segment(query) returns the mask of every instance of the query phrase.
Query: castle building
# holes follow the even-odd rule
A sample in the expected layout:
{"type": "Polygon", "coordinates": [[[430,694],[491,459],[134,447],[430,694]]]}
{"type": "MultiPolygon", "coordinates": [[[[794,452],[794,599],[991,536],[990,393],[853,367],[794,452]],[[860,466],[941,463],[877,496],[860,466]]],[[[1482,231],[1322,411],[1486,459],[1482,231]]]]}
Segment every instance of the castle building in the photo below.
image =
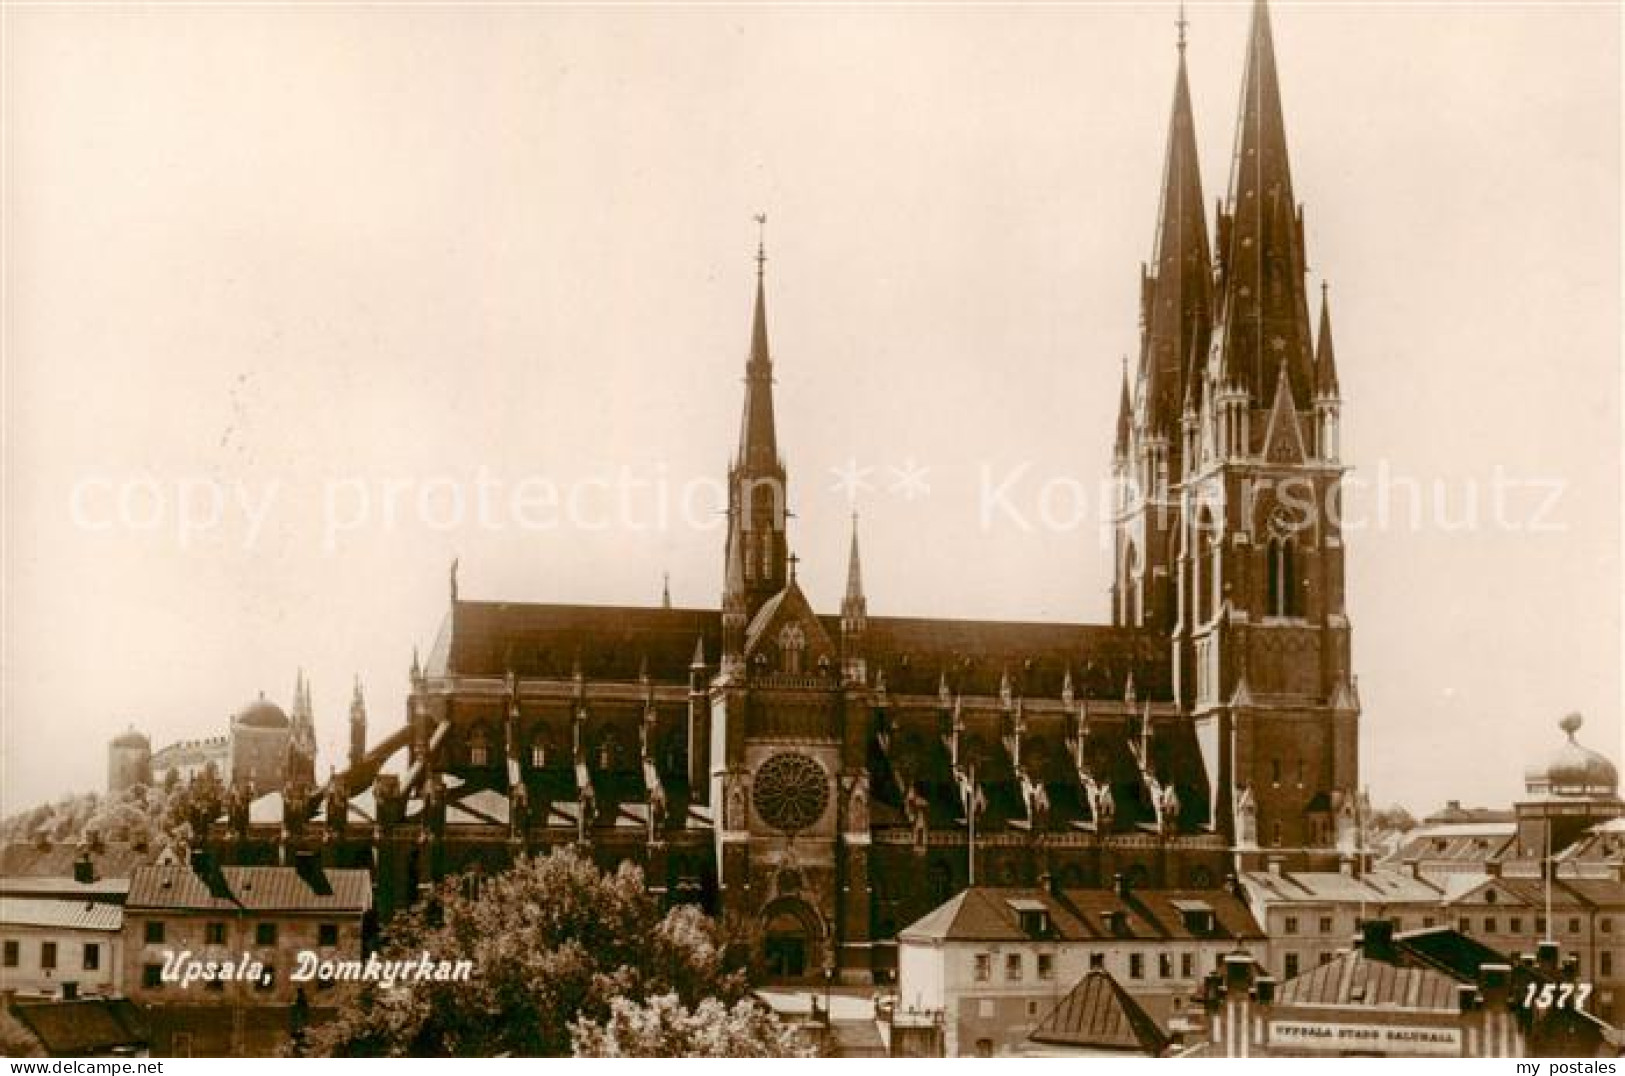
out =
{"type": "Polygon", "coordinates": [[[152,777],[152,753],[150,739],[132,726],[111,740],[108,747],[108,775],[107,788],[109,793],[118,794],[136,786],[150,785],[152,777]]]}
{"type": "Polygon", "coordinates": [[[1327,305],[1310,325],[1302,212],[1293,197],[1268,7],[1254,7],[1233,173],[1210,250],[1181,32],[1153,263],[1143,270],[1142,344],[1134,377],[1124,385],[1116,445],[1116,566],[1108,624],[924,619],[869,611],[855,523],[840,609],[818,611],[798,583],[788,508],[790,472],[777,438],[765,253],[758,247],[741,425],[729,472],[718,608],[566,606],[463,599],[452,574],[450,604],[427,662],[414,661],[405,723],[370,748],[358,688],[347,769],[319,792],[299,786],[233,808],[213,843],[237,862],[267,861],[318,848],[334,865],[373,865],[385,916],[446,872],[499,868],[519,852],[582,843],[607,865],[631,859],[672,899],[700,900],[751,937],[760,967],[781,979],[866,981],[895,974],[898,930],[970,885],[1104,887],[1118,874],[1138,889],[1212,889],[1243,859],[1278,854],[1300,867],[1331,867],[1353,849],[1359,705],[1350,666],[1341,533],[1320,511],[1340,485],[1338,384],[1327,305]]]}
{"type": "Polygon", "coordinates": [[[276,789],[288,782],[314,785],[317,746],[309,684],[301,670],[296,679],[291,716],[261,692],[229,717],[225,734],[174,742],[152,753],[148,737],[133,728],[114,738],[109,745],[109,791],[116,793],[137,784],[166,783],[171,776],[185,784],[211,770],[226,785],[258,790],[276,789]]]}

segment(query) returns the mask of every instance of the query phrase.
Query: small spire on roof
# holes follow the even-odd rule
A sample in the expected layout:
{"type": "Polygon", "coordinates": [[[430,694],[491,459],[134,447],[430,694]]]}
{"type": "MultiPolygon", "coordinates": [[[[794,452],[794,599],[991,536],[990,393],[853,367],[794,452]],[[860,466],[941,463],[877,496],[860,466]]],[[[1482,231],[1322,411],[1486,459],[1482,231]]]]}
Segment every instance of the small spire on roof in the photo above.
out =
{"type": "Polygon", "coordinates": [[[669,584],[670,576],[669,570],[663,573],[663,582],[661,607],[668,610],[672,608],[671,596],[669,584]]]}

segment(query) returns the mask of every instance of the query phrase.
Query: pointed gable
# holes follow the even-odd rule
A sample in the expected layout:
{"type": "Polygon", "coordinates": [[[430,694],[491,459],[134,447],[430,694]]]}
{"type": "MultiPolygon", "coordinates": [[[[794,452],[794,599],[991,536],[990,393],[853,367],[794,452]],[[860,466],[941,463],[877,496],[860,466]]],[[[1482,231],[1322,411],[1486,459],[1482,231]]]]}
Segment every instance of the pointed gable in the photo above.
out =
{"type": "Polygon", "coordinates": [[[1271,463],[1296,464],[1304,462],[1308,455],[1284,363],[1279,369],[1274,400],[1265,434],[1263,457],[1271,463]]]}
{"type": "Polygon", "coordinates": [[[786,587],[763,604],[751,621],[746,633],[745,654],[748,661],[756,665],[758,655],[765,657],[767,666],[782,671],[809,674],[836,661],[837,653],[829,635],[793,577],[786,587]]]}

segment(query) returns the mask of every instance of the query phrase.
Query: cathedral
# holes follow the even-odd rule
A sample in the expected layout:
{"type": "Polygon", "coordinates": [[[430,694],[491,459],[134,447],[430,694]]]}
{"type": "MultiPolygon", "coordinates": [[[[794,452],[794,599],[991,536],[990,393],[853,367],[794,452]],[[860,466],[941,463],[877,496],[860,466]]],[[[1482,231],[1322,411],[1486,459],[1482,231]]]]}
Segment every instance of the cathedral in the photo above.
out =
{"type": "Polygon", "coordinates": [[[1344,601],[1344,548],[1331,506],[1341,484],[1339,385],[1325,294],[1311,323],[1303,212],[1292,186],[1268,6],[1254,5],[1228,196],[1209,222],[1198,163],[1181,25],[1154,251],[1141,273],[1139,358],[1122,382],[1113,467],[1118,486],[1109,624],[923,619],[869,611],[855,522],[839,610],[816,610],[797,582],[787,508],[791,477],[777,439],[765,260],[759,248],[741,422],[729,472],[718,608],[574,606],[465,599],[455,585],[432,652],[413,662],[405,723],[370,744],[360,685],[351,706],[348,760],[324,785],[296,781],[263,796],[237,795],[208,837],[226,858],[252,862],[316,849],[334,865],[372,868],[384,916],[445,875],[499,869],[517,854],[575,844],[607,866],[633,860],[668,900],[698,901],[736,927],[769,977],[868,983],[896,969],[896,932],[969,884],[1208,889],[1268,858],[1322,870],[1356,854],[1358,704],[1344,601]]]}

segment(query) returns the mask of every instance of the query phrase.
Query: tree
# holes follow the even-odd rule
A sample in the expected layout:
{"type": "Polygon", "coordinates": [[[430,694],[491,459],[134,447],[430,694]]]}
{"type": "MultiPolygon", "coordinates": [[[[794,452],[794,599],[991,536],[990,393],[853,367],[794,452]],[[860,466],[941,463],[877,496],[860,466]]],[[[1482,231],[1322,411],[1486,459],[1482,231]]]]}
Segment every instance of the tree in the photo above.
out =
{"type": "Polygon", "coordinates": [[[1387,807],[1373,812],[1370,819],[1373,828],[1378,831],[1387,831],[1403,833],[1415,828],[1418,824],[1413,815],[1403,805],[1393,804],[1387,807]]]}
{"type": "Polygon", "coordinates": [[[713,998],[728,1010],[748,994],[744,972],[727,968],[721,928],[696,908],[681,905],[663,914],[637,868],[627,863],[607,875],[573,850],[561,850],[542,857],[521,857],[509,871],[489,877],[466,875],[446,881],[429,898],[397,916],[388,927],[381,959],[470,960],[475,972],[467,982],[398,983],[389,991],[367,984],[336,1021],[311,1032],[311,1052],[330,1056],[564,1056],[572,1050],[572,1024],[593,1025],[609,1020],[615,999],[639,1003],[668,994],[697,1014],[702,1003],[713,998]]]}
{"type": "Polygon", "coordinates": [[[813,1044],[796,1029],[781,1022],[770,1010],[749,999],[736,1002],[731,1008],[715,998],[704,1000],[693,1010],[684,1007],[675,994],[664,994],[640,1003],[625,999],[614,999],[608,1019],[600,1024],[582,1020],[571,1027],[573,1051],[576,1057],[604,1058],[617,1057],[660,1058],[695,1057],[746,1058],[812,1057],[817,1053],[813,1044]]]}

